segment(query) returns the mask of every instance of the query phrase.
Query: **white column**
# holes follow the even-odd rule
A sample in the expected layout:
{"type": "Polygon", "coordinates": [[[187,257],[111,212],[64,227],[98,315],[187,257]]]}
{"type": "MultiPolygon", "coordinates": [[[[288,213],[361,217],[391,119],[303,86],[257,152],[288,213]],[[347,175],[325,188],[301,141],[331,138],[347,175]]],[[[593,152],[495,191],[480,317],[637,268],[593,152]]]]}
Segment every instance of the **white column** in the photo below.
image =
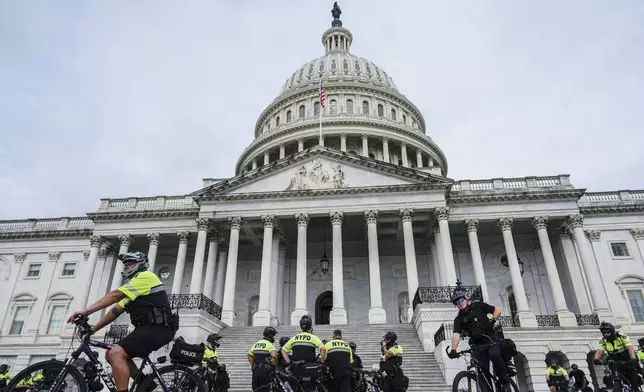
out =
{"type": "Polygon", "coordinates": [[[535,216],[532,221],[532,224],[537,231],[542,254],[550,286],[553,294],[553,298],[555,305],[555,310],[560,322],[560,326],[569,326],[573,327],[577,325],[575,316],[568,309],[560,278],[557,269],[547,229],[548,220],[548,216],[535,216]]]}
{"type": "Polygon", "coordinates": [[[221,238],[219,243],[221,243],[219,252],[217,272],[215,283],[214,302],[221,306],[223,299],[225,284],[227,266],[228,252],[225,244],[221,238]]]}
{"type": "Polygon", "coordinates": [[[403,208],[398,211],[402,221],[404,242],[404,246],[408,288],[409,304],[413,304],[413,299],[418,288],[418,277],[416,256],[413,229],[412,224],[413,208],[403,208]]]}
{"type": "Polygon", "coordinates": [[[187,241],[190,236],[190,232],[178,232],[177,235],[179,239],[179,245],[174,275],[172,287],[172,294],[181,294],[183,277],[186,259],[187,251],[187,241]]]}
{"type": "Polygon", "coordinates": [[[439,223],[440,232],[440,236],[442,244],[442,250],[441,255],[443,261],[441,265],[442,272],[445,279],[444,284],[450,286],[456,285],[457,277],[455,266],[452,247],[448,221],[449,209],[448,207],[438,207],[435,212],[439,223]]]}
{"type": "Polygon", "coordinates": [[[279,146],[279,159],[283,159],[285,156],[285,148],[284,144],[283,144],[279,146]]]}
{"type": "Polygon", "coordinates": [[[640,255],[640,259],[644,261],[644,228],[632,228],[630,231],[635,240],[637,244],[640,255]]]}
{"type": "Polygon", "coordinates": [[[264,152],[264,166],[268,165],[269,163],[269,152],[268,150],[264,152]]]}
{"type": "Polygon", "coordinates": [[[343,133],[339,136],[341,136],[340,143],[341,141],[341,145],[340,148],[342,152],[346,152],[347,148],[346,149],[346,144],[347,134],[345,133],[343,133]]]}
{"type": "Polygon", "coordinates": [[[197,218],[196,221],[198,230],[198,234],[194,260],[190,286],[190,294],[202,294],[202,286],[205,252],[207,243],[208,231],[210,228],[210,222],[209,218],[197,218]]]}
{"type": "Polygon", "coordinates": [[[295,308],[291,315],[291,325],[299,325],[300,318],[304,315],[308,313],[307,308],[307,227],[310,221],[308,213],[300,213],[295,215],[297,222],[298,229],[297,246],[296,282],[296,289],[295,308]]]}
{"type": "Polygon", "coordinates": [[[347,313],[344,307],[343,271],[342,232],[343,212],[339,211],[335,211],[330,213],[333,235],[333,249],[332,256],[333,270],[332,274],[333,290],[333,307],[330,313],[330,324],[347,324],[347,313]]]}
{"type": "Polygon", "coordinates": [[[368,210],[364,212],[367,225],[368,247],[369,267],[370,289],[370,300],[371,306],[369,310],[369,324],[382,324],[386,323],[386,312],[382,305],[382,295],[381,280],[377,230],[378,210],[368,210]]]}
{"type": "Polygon", "coordinates": [[[279,244],[278,261],[278,269],[277,290],[277,313],[280,324],[285,324],[285,321],[288,316],[284,308],[284,291],[285,285],[286,259],[285,261],[286,253],[286,244],[283,239],[279,244]]]}
{"type": "Polygon", "coordinates": [[[512,233],[513,218],[510,217],[498,218],[498,225],[502,232],[511,278],[514,297],[516,302],[519,320],[521,327],[537,327],[536,318],[530,311],[518,261],[512,233]]]}
{"type": "Polygon", "coordinates": [[[278,287],[282,285],[278,283],[279,265],[278,261],[279,255],[279,246],[280,240],[279,233],[275,233],[273,237],[272,250],[271,261],[271,265],[270,292],[270,303],[271,325],[276,326],[278,322],[277,310],[278,294],[278,287]]]}
{"type": "Polygon", "coordinates": [[[409,167],[407,153],[407,148],[406,143],[401,143],[401,153],[402,165],[405,167],[409,167]]]}
{"type": "MultiPolygon", "coordinates": [[[[304,147],[304,143],[303,139],[298,139],[298,152],[299,152],[303,151],[304,147]]],[[[299,326],[299,322],[298,320],[298,324],[299,326]]]]}
{"type": "Polygon", "coordinates": [[[467,228],[473,266],[475,276],[476,284],[480,286],[483,299],[484,302],[489,303],[489,296],[485,276],[483,265],[477,233],[479,225],[478,219],[466,219],[464,222],[467,228]]]}
{"type": "MultiPolygon", "coordinates": [[[[217,264],[218,248],[219,248],[216,234],[210,234],[208,239],[209,245],[207,262],[206,267],[203,294],[209,298],[214,298],[214,294],[213,289],[215,278],[215,272],[217,264]]],[[[221,265],[221,261],[219,264],[221,265]]]]}
{"type": "Polygon", "coordinates": [[[229,247],[226,272],[226,280],[223,300],[221,321],[230,327],[234,326],[234,322],[236,319],[236,314],[234,308],[235,292],[235,288],[237,276],[237,265],[239,238],[240,227],[243,221],[241,217],[231,217],[228,219],[230,226],[230,232],[229,247]]]}
{"type": "MultiPolygon", "coordinates": [[[[111,286],[111,290],[116,290],[121,286],[122,278],[121,274],[123,270],[123,264],[117,257],[115,260],[115,268],[111,286]]],[[[129,247],[133,241],[133,237],[129,234],[121,234],[117,236],[120,244],[119,252],[117,256],[128,252],[129,247]]]]}
{"type": "Polygon", "coordinates": [[[385,162],[390,163],[389,153],[388,138],[384,137],[382,139],[383,159],[385,162]]]}
{"type": "Polygon", "coordinates": [[[159,243],[160,235],[159,233],[148,233],[147,236],[149,243],[148,257],[149,261],[149,271],[155,272],[155,265],[158,248],[159,243]]]}
{"type": "Polygon", "coordinates": [[[417,148],[416,153],[417,168],[421,168],[423,167],[422,154],[421,150],[417,148]]]}
{"type": "Polygon", "coordinates": [[[579,314],[592,314],[592,306],[590,298],[590,292],[582,266],[574,243],[571,238],[572,233],[566,225],[562,225],[559,230],[560,240],[564,258],[564,264],[568,271],[569,277],[581,277],[581,279],[571,279],[573,294],[577,302],[579,314]]]}
{"type": "Polygon", "coordinates": [[[368,147],[368,137],[366,134],[362,134],[362,155],[363,157],[367,157],[369,156],[368,147]]]}
{"type": "Polygon", "coordinates": [[[443,255],[443,248],[442,239],[439,226],[438,221],[434,221],[434,240],[435,258],[436,256],[435,264],[435,268],[437,273],[436,278],[436,286],[443,286],[447,285],[446,281],[443,255]]]}
{"type": "Polygon", "coordinates": [[[271,321],[270,304],[271,270],[272,264],[271,255],[272,257],[273,234],[273,230],[275,223],[275,215],[266,215],[261,217],[264,226],[263,245],[261,270],[260,287],[258,310],[253,316],[253,326],[269,326],[271,321]]]}
{"type": "Polygon", "coordinates": [[[92,284],[97,284],[94,280],[94,276],[99,253],[99,249],[103,239],[99,236],[92,235],[89,239],[90,243],[90,249],[89,256],[87,259],[87,273],[83,282],[83,292],[82,296],[79,301],[80,307],[84,309],[87,307],[92,284]]]}

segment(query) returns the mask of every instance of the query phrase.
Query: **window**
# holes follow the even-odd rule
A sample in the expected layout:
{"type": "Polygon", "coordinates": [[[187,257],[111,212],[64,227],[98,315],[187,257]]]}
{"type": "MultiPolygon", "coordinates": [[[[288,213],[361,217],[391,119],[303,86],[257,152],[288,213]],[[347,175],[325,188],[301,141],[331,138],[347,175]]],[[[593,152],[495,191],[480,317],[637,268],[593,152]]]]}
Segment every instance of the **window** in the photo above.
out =
{"type": "Polygon", "coordinates": [[[288,110],[286,114],[286,123],[291,122],[292,118],[291,110],[288,110]]]}
{"type": "Polygon", "coordinates": [[[393,109],[391,109],[391,119],[395,121],[396,121],[396,111],[393,109]]]}
{"type": "Polygon", "coordinates": [[[271,127],[270,121],[267,125],[267,130],[270,131],[271,127]]]}
{"type": "Polygon", "coordinates": [[[337,101],[335,100],[331,100],[329,105],[330,111],[331,114],[335,114],[337,111],[337,101]]]}
{"type": "Polygon", "coordinates": [[[633,312],[633,316],[636,322],[644,322],[644,299],[642,295],[642,290],[628,290],[626,291],[629,303],[633,312]]]}
{"type": "Polygon", "coordinates": [[[518,312],[515,297],[514,295],[512,286],[509,286],[506,291],[508,300],[508,304],[510,311],[511,316],[516,316],[518,312]]]}
{"type": "Polygon", "coordinates": [[[406,115],[403,114],[403,123],[406,124],[407,124],[407,120],[406,115]]]}
{"type": "Polygon", "coordinates": [[[169,267],[165,266],[163,267],[161,267],[158,271],[158,276],[163,280],[167,280],[171,275],[171,271],[169,267]]]}
{"type": "Polygon", "coordinates": [[[378,103],[377,109],[378,115],[379,117],[383,117],[384,115],[384,110],[383,105],[379,104],[378,103]]]}
{"type": "Polygon", "coordinates": [[[67,262],[63,264],[61,275],[61,276],[66,277],[72,277],[75,275],[76,267],[77,263],[73,262],[67,262]]]}
{"type": "Polygon", "coordinates": [[[299,108],[299,117],[300,119],[305,117],[305,105],[301,105],[299,108]]]}
{"type": "Polygon", "coordinates": [[[614,258],[627,258],[631,257],[626,243],[624,242],[612,242],[610,244],[613,257],[614,258]]]}
{"type": "Polygon", "coordinates": [[[363,101],[362,106],[362,113],[365,114],[369,114],[369,102],[367,101],[363,101]]]}
{"type": "Polygon", "coordinates": [[[18,335],[22,333],[26,318],[29,308],[28,306],[16,306],[14,314],[9,333],[11,335],[18,335]]]}
{"type": "Polygon", "coordinates": [[[347,114],[353,114],[353,101],[350,99],[346,101],[346,110],[347,114]]]}
{"type": "Polygon", "coordinates": [[[55,335],[60,333],[60,331],[65,313],[66,309],[66,306],[61,305],[53,306],[50,316],[49,322],[47,328],[46,334],[51,335],[55,335]]]}
{"type": "Polygon", "coordinates": [[[29,278],[38,278],[40,274],[42,264],[38,263],[34,263],[29,265],[26,277],[29,278]]]}
{"type": "Polygon", "coordinates": [[[320,104],[319,102],[315,102],[314,105],[314,115],[317,116],[320,114],[320,104]]]}
{"type": "Polygon", "coordinates": [[[280,116],[277,116],[275,122],[276,120],[276,126],[277,128],[280,124],[280,116]]]}

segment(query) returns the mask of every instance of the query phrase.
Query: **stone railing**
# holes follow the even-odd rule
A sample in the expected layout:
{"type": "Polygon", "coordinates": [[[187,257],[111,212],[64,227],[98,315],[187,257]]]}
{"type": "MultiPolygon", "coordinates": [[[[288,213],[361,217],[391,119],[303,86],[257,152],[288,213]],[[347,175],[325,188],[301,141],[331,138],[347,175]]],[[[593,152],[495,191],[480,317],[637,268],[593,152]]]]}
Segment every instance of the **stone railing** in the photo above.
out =
{"type": "Polygon", "coordinates": [[[515,315],[510,315],[512,316],[502,316],[499,318],[499,322],[500,322],[502,327],[519,327],[520,325],[519,317],[515,315]]]}
{"type": "Polygon", "coordinates": [[[560,323],[559,319],[557,315],[535,315],[538,327],[559,327],[560,323]]]}
{"type": "Polygon", "coordinates": [[[600,323],[598,315],[594,314],[586,314],[584,315],[579,314],[575,315],[578,326],[591,326],[600,325],[600,323]]]}
{"type": "Polygon", "coordinates": [[[217,304],[212,300],[203,294],[173,294],[168,296],[170,303],[172,309],[200,309],[205,311],[209,314],[218,319],[221,319],[221,306],[217,304]]]}
{"type": "Polygon", "coordinates": [[[414,297],[413,306],[414,310],[419,303],[451,303],[451,299],[455,291],[457,290],[464,292],[466,297],[473,301],[482,301],[482,295],[480,286],[461,286],[459,281],[456,286],[425,287],[418,287],[414,297]]]}
{"type": "Polygon", "coordinates": [[[445,341],[451,338],[453,329],[453,324],[441,324],[440,328],[438,329],[434,335],[434,345],[437,346],[443,341],[445,341]]]}
{"type": "Polygon", "coordinates": [[[644,190],[623,190],[625,191],[603,192],[587,192],[580,198],[579,202],[580,206],[585,205],[617,204],[627,202],[637,202],[639,201],[644,202],[644,190]]]}
{"type": "Polygon", "coordinates": [[[85,217],[66,217],[62,218],[38,219],[15,220],[0,221],[0,232],[13,232],[36,231],[58,231],[81,230],[93,230],[94,226],[94,222],[90,219],[85,217]]]}
{"type": "Polygon", "coordinates": [[[118,199],[101,199],[101,203],[98,212],[113,212],[131,210],[161,210],[198,208],[198,206],[191,196],[161,196],[157,197],[124,198],[118,199]]]}
{"type": "Polygon", "coordinates": [[[512,178],[501,178],[482,180],[464,180],[453,182],[452,191],[483,191],[507,189],[540,188],[571,188],[573,187],[570,181],[569,175],[557,175],[559,176],[536,177],[512,178]]]}
{"type": "Polygon", "coordinates": [[[126,336],[130,333],[129,325],[111,325],[110,328],[104,337],[104,343],[111,344],[115,344],[126,336]]]}

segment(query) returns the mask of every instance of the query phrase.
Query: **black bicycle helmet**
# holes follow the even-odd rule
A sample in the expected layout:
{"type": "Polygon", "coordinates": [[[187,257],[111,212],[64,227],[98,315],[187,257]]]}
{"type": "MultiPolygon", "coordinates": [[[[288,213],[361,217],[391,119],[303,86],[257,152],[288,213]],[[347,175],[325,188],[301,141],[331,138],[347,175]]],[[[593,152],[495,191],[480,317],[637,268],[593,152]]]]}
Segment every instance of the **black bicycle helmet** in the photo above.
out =
{"type": "Polygon", "coordinates": [[[5,372],[7,371],[8,367],[8,365],[7,364],[3,364],[1,365],[0,366],[0,372],[4,373],[5,372]]]}
{"type": "Polygon", "coordinates": [[[277,333],[277,331],[272,326],[268,326],[264,329],[263,334],[264,337],[270,337],[271,339],[275,339],[274,338],[277,333]]]}
{"type": "Polygon", "coordinates": [[[578,365],[574,364],[572,364],[571,367],[572,370],[578,370],[578,365]]]}
{"type": "Polygon", "coordinates": [[[303,331],[306,331],[311,329],[312,327],[312,320],[311,318],[308,314],[303,316],[302,317],[300,321],[300,326],[303,331]]]}
{"type": "Polygon", "coordinates": [[[395,332],[389,331],[384,335],[383,339],[387,340],[392,343],[395,343],[397,340],[397,335],[395,332]]]}
{"type": "Polygon", "coordinates": [[[355,351],[357,348],[357,346],[355,342],[349,342],[348,344],[353,351],[355,351]]]}
{"type": "Polygon", "coordinates": [[[284,336],[279,339],[279,344],[280,348],[283,348],[290,339],[290,337],[289,337],[284,336]]]}
{"type": "Polygon", "coordinates": [[[218,342],[221,338],[221,336],[217,333],[211,333],[213,334],[209,334],[207,338],[207,342],[212,344],[214,345],[218,344],[218,342]]]}

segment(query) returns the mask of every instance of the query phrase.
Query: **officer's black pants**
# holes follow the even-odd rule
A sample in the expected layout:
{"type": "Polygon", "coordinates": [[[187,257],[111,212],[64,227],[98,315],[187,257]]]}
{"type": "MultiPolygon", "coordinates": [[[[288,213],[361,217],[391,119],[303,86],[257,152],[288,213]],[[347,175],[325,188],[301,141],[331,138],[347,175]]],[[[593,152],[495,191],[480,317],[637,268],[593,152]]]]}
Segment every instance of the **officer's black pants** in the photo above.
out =
{"type": "Polygon", "coordinates": [[[386,392],[403,392],[403,389],[397,388],[396,386],[401,384],[402,376],[403,378],[403,373],[400,371],[397,372],[393,374],[393,376],[388,375],[384,378],[384,382],[383,391],[386,392]]]}
{"type": "Polygon", "coordinates": [[[613,365],[609,367],[614,371],[616,370],[620,372],[625,378],[629,380],[629,383],[633,390],[635,389],[639,383],[638,377],[638,373],[636,369],[635,364],[624,362],[626,363],[611,364],[613,365]]]}
{"type": "Polygon", "coordinates": [[[351,392],[352,376],[352,369],[341,369],[333,372],[332,377],[333,377],[330,384],[330,388],[329,392],[351,392]]]}
{"type": "MultiPolygon", "coordinates": [[[[263,386],[269,385],[270,381],[270,369],[263,367],[255,366],[252,372],[252,385],[253,391],[263,386]]],[[[266,387],[265,390],[267,392],[270,390],[266,387]]]]}
{"type": "MultiPolygon", "coordinates": [[[[506,364],[501,355],[501,347],[500,343],[495,343],[495,344],[487,348],[479,350],[475,350],[474,354],[483,369],[489,370],[491,361],[494,369],[494,375],[501,380],[505,380],[507,372],[506,364]]],[[[482,383],[480,387],[485,388],[485,383],[482,383]]]]}

